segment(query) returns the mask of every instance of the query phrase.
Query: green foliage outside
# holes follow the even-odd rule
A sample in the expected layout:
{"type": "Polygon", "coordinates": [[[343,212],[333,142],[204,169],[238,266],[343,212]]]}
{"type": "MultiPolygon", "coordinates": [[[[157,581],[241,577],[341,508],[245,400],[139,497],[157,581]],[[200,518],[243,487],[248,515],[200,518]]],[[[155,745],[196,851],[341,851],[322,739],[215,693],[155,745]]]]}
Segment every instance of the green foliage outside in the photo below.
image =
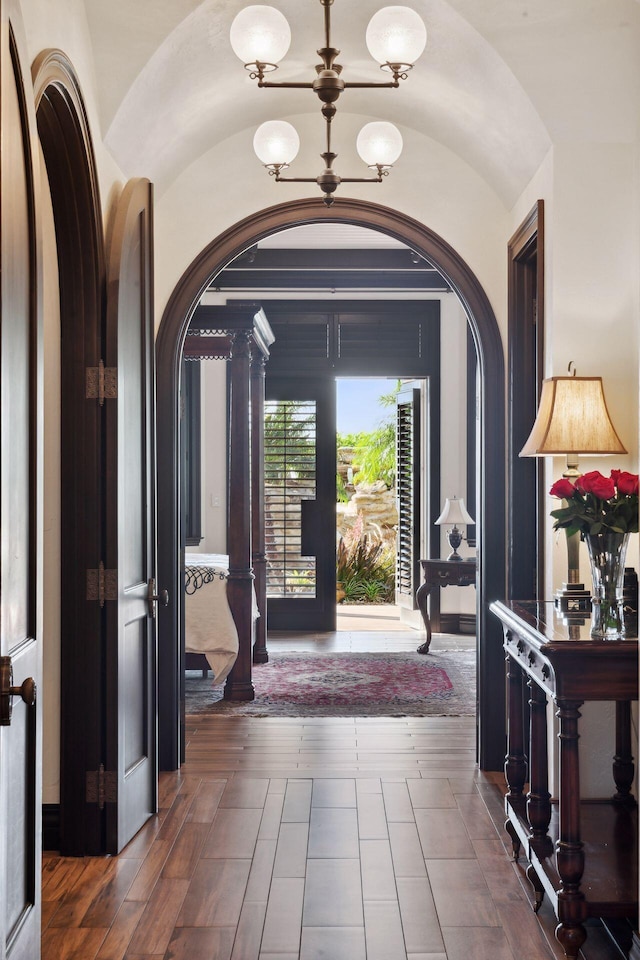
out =
{"type": "Polygon", "coordinates": [[[373,544],[367,535],[354,538],[340,538],[337,553],[337,581],[341,584],[345,594],[344,602],[383,603],[393,603],[395,587],[395,559],[393,551],[386,545],[379,542],[373,544]]]}
{"type": "MultiPolygon", "coordinates": [[[[395,483],[396,447],[395,403],[397,395],[401,388],[399,379],[393,392],[379,396],[380,405],[392,410],[381,419],[378,426],[372,431],[338,435],[337,441],[338,447],[352,447],[354,451],[354,483],[373,483],[381,479],[391,489],[395,483]]],[[[338,501],[344,502],[341,497],[338,488],[338,501]]]]}
{"type": "MultiPolygon", "coordinates": [[[[350,533],[340,540],[338,545],[336,578],[345,594],[343,603],[393,603],[395,599],[395,551],[392,546],[372,540],[368,535],[363,534],[363,521],[361,515],[350,533]]],[[[396,454],[396,433],[395,410],[396,398],[401,386],[399,379],[393,391],[378,398],[381,406],[392,409],[380,420],[378,427],[371,431],[337,435],[337,447],[350,447],[354,450],[353,463],[354,484],[375,482],[382,480],[390,490],[395,482],[396,454]]],[[[347,502],[348,496],[342,476],[337,475],[337,502],[347,502]]]]}

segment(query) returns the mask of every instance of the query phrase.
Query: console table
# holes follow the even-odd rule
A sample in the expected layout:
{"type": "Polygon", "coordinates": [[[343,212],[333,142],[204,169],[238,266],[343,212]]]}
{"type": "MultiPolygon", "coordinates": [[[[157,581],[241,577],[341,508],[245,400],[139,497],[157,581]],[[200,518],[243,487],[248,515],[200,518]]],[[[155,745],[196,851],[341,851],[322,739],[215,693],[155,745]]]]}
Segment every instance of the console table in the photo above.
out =
{"type": "Polygon", "coordinates": [[[591,639],[589,618],[568,628],[551,603],[494,604],[490,608],[503,625],[508,687],[508,741],[505,769],[508,791],[504,801],[515,860],[523,845],[530,864],[527,873],[536,893],[536,909],[547,893],[559,921],[556,934],[567,958],[577,958],[586,933],[583,923],[589,917],[629,918],[636,922],[638,907],[638,882],[637,805],[631,793],[634,771],[631,749],[631,701],[638,699],[638,640],[600,641],[591,639]],[[615,795],[604,800],[581,800],[579,772],[579,709],[584,701],[616,701],[615,753],[612,766],[615,795]],[[559,781],[557,801],[551,799],[548,788],[547,726],[547,696],[553,701],[559,721],[559,781]],[[529,690],[530,720],[529,757],[525,756],[525,680],[529,690]]]}
{"type": "Polygon", "coordinates": [[[418,653],[425,654],[429,652],[432,634],[431,622],[427,609],[427,600],[430,593],[435,587],[445,587],[449,585],[461,586],[476,585],[476,557],[456,559],[424,559],[420,561],[423,572],[423,581],[416,593],[416,602],[420,611],[426,630],[426,639],[417,649],[418,653]]]}

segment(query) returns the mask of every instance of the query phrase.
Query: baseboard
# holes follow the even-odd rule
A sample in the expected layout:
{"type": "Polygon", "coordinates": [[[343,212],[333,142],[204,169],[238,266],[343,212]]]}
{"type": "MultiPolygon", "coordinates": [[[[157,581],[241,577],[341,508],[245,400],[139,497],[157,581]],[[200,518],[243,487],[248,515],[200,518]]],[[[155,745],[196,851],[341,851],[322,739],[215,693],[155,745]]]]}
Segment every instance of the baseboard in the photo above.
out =
{"type": "Polygon", "coordinates": [[[476,619],[475,614],[465,613],[458,613],[440,612],[440,632],[445,633],[475,635],[476,631],[476,619]]]}
{"type": "Polygon", "coordinates": [[[60,803],[42,805],[42,836],[43,850],[48,851],[60,851],[60,803]]]}

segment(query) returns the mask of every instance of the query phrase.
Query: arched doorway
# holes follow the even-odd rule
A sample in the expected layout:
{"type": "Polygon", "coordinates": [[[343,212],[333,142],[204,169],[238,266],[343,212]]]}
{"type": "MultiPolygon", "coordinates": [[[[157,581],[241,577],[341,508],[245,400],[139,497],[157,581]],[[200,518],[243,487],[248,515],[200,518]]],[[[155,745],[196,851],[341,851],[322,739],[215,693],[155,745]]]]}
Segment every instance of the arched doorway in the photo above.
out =
{"type": "MultiPolygon", "coordinates": [[[[87,603],[86,571],[97,566],[102,553],[102,533],[100,524],[102,459],[100,422],[102,415],[99,404],[86,402],[86,370],[97,367],[102,354],[101,331],[105,278],[103,226],[96,165],[88,119],[79,83],[71,62],[61,50],[51,49],[40,52],[32,67],[38,131],[48,178],[53,214],[60,323],[60,364],[54,377],[51,358],[47,357],[49,377],[60,382],[60,526],[64,533],[59,544],[60,596],[60,795],[59,820],[51,810],[50,839],[66,856],[103,852],[102,815],[97,804],[85,803],[87,771],[97,770],[103,758],[100,715],[104,708],[101,632],[102,611],[97,603],[87,603]]],[[[49,736],[55,737],[54,714],[50,714],[49,736]]],[[[52,689],[45,694],[54,705],[58,694],[52,689]]],[[[53,620],[53,610],[46,612],[49,623],[53,620]]]]}
{"type": "Polygon", "coordinates": [[[159,582],[167,586],[174,601],[159,616],[159,745],[161,770],[178,767],[182,750],[177,720],[180,688],[179,653],[176,641],[180,620],[178,447],[179,437],[178,385],[182,345],[191,316],[210,279],[242,251],[272,233],[295,225],[334,222],[380,230],[408,245],[435,266],[454,289],[467,315],[478,357],[480,398],[478,528],[478,737],[480,766],[485,770],[501,769],[505,750],[504,667],[500,626],[489,613],[488,602],[505,596],[504,395],[504,356],[498,325],[487,296],[469,266],[442,238],[411,217],[380,205],[364,201],[343,199],[328,211],[315,198],[286,203],[262,210],[229,228],[195,258],[179,280],[164,311],[157,339],[158,494],[159,582]]]}

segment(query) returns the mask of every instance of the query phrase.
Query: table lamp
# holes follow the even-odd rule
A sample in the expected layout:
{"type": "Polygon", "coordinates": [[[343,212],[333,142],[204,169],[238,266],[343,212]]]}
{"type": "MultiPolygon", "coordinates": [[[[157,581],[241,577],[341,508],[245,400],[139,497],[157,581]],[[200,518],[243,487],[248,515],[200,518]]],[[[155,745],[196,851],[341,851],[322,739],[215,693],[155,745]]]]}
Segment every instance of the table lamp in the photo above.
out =
{"type": "Polygon", "coordinates": [[[475,524],[474,521],[466,509],[463,498],[451,497],[453,498],[446,498],[444,507],[439,517],[435,522],[435,525],[441,525],[452,524],[451,529],[447,532],[447,536],[452,552],[447,559],[450,560],[462,560],[463,558],[457,553],[457,549],[464,538],[457,525],[475,524]]]}
{"type": "MultiPolygon", "coordinates": [[[[562,476],[574,482],[579,475],[578,458],[581,453],[591,456],[628,453],[614,429],[607,409],[601,377],[576,377],[575,372],[570,376],[549,378],[543,381],[538,413],[530,434],[520,453],[519,457],[566,456],[566,469],[562,476]]],[[[565,612],[589,611],[590,607],[590,593],[580,581],[579,562],[579,533],[567,535],[568,579],[556,596],[556,604],[565,612]]]]}

